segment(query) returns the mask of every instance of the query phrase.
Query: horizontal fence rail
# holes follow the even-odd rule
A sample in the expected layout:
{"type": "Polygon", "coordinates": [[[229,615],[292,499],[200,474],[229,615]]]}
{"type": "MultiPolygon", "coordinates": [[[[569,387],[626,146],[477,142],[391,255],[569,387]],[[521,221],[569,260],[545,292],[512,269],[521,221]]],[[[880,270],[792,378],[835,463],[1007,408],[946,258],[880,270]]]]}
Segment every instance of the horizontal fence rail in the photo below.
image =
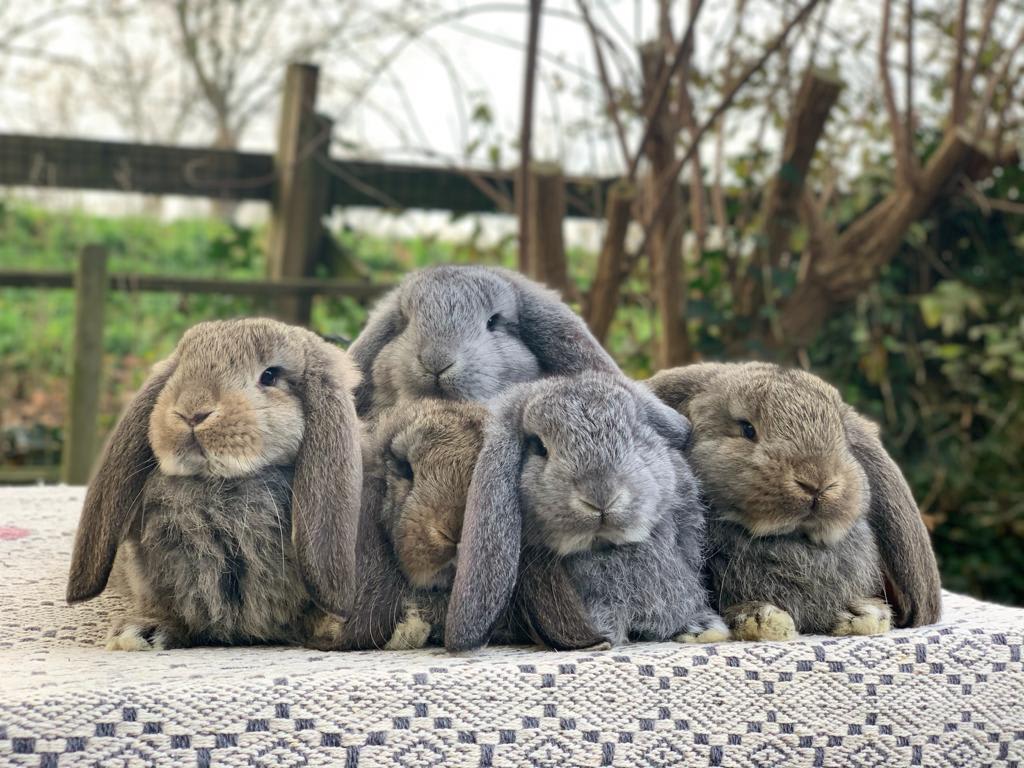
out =
{"type": "MultiPolygon", "coordinates": [[[[196,197],[273,202],[276,173],[273,155],[186,147],[0,133],[0,185],[196,197]]],[[[454,213],[510,213],[505,204],[514,198],[514,173],[329,158],[325,163],[331,176],[330,207],[358,206],[396,210],[414,209],[450,211],[454,213]]],[[[604,196],[612,179],[568,177],[565,183],[568,217],[596,218],[602,215],[604,196]]]]}
{"type": "MultiPolygon", "coordinates": [[[[272,281],[217,278],[195,278],[189,277],[122,273],[106,275],[108,289],[126,291],[169,292],[261,296],[292,296],[298,294],[328,296],[347,296],[359,299],[369,299],[380,295],[393,287],[385,284],[373,284],[355,281],[322,280],[313,278],[297,278],[272,281]]],[[[35,288],[74,288],[74,274],[69,272],[0,269],[0,287],[35,288]]]]}
{"type": "Polygon", "coordinates": [[[271,200],[274,175],[273,158],[269,155],[207,149],[9,134],[0,134],[0,185],[142,193],[157,195],[176,195],[245,200],[271,200]]]}

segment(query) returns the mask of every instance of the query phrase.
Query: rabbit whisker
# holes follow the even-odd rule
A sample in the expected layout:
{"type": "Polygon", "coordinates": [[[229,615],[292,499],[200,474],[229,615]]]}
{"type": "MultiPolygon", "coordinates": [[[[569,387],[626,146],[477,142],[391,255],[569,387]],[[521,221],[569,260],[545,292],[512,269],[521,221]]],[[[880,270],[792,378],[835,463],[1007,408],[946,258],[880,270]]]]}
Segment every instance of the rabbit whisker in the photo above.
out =
{"type": "Polygon", "coordinates": [[[735,552],[731,554],[725,571],[722,577],[719,591],[718,610],[720,615],[722,612],[722,597],[725,593],[729,575],[734,563],[742,560],[753,543],[753,537],[747,537],[743,547],[739,552],[735,552]]]}
{"type": "Polygon", "coordinates": [[[265,477],[262,477],[261,480],[273,507],[273,510],[278,523],[278,534],[280,554],[281,572],[282,576],[286,575],[284,531],[285,522],[281,510],[271,489],[265,477]]]}

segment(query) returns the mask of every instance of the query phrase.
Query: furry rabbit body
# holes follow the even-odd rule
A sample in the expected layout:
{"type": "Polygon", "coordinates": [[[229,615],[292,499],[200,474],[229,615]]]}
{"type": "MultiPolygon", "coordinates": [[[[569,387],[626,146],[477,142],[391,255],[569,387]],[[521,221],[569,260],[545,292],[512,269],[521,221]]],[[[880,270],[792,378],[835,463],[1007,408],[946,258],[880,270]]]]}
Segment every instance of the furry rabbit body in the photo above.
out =
{"type": "Polygon", "coordinates": [[[361,471],[358,449],[358,427],[351,392],[359,377],[343,352],[308,331],[268,319],[203,322],[185,333],[171,357],[159,365],[118,422],[87,494],[73,552],[67,595],[69,603],[89,599],[103,590],[116,559],[118,577],[136,603],[131,614],[112,628],[109,649],[142,650],[217,642],[321,642],[320,632],[333,633],[350,608],[361,471]]]}
{"type": "Polygon", "coordinates": [[[148,478],[143,492],[140,524],[126,535],[115,567],[130,586],[139,608],[130,621],[139,631],[126,631],[128,623],[119,626],[113,636],[113,646],[130,650],[146,642],[162,648],[194,644],[245,642],[304,642],[327,624],[327,615],[315,605],[306,589],[291,544],[291,468],[270,468],[256,477],[232,478],[216,485],[195,478],[167,476],[157,471],[148,478]]]}
{"type": "Polygon", "coordinates": [[[762,363],[724,364],[706,363],[659,372],[648,383],[660,398],[693,420],[695,436],[687,451],[711,507],[709,530],[709,574],[720,607],[738,638],[785,640],[797,633],[867,634],[888,630],[892,614],[887,595],[895,608],[897,624],[908,626],[937,620],[940,606],[938,572],[925,529],[904,478],[882,447],[875,428],[844,403],[835,389],[810,373],[762,363]]]}
{"type": "Polygon", "coordinates": [[[704,515],[693,477],[680,450],[689,437],[689,423],[621,375],[586,373],[524,384],[506,393],[489,425],[469,492],[460,555],[446,627],[445,644],[454,651],[484,644],[510,605],[520,604],[529,626],[550,646],[550,626],[576,637],[598,636],[613,644],[632,639],[722,639],[725,625],[709,607],[700,575],[704,515]],[[518,575],[520,593],[513,595],[518,575]]]}

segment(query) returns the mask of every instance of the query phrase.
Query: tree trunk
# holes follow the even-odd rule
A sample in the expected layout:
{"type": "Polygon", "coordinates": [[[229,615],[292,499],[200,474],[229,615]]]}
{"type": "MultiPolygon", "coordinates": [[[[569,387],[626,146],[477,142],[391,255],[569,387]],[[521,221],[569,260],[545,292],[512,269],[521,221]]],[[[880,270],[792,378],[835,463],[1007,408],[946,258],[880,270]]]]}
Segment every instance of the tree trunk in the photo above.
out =
{"type": "MultiPolygon", "coordinates": [[[[793,232],[799,222],[801,205],[806,193],[805,183],[816,146],[824,130],[829,115],[843,86],[835,77],[810,68],[805,74],[786,127],[779,167],[765,194],[760,213],[760,238],[755,261],[737,288],[737,313],[745,317],[752,317],[762,305],[775,300],[767,281],[777,272],[789,250],[793,232]],[[760,278],[752,270],[760,271],[760,278]]],[[[773,328],[773,334],[778,335],[778,328],[773,328]]]]}
{"type": "Polygon", "coordinates": [[[624,276],[625,240],[631,218],[631,210],[636,197],[636,187],[626,179],[620,179],[609,188],[605,211],[606,229],[599,257],[596,275],[590,291],[584,315],[592,332],[598,340],[604,343],[618,304],[620,287],[624,276]]]}
{"type": "MultiPolygon", "coordinates": [[[[652,288],[658,319],[658,335],[655,346],[654,364],[658,369],[687,363],[691,357],[685,317],[686,289],[682,244],[684,210],[682,198],[677,184],[665,185],[660,174],[674,167],[676,162],[675,148],[676,126],[667,103],[659,113],[650,117],[654,123],[643,151],[651,167],[647,180],[647,208],[655,216],[649,223],[651,231],[649,246],[652,288]],[[662,205],[659,196],[667,185],[669,198],[662,205]]],[[[651,89],[656,87],[663,68],[667,66],[663,45],[657,42],[647,44],[641,49],[644,77],[645,101],[649,101],[651,89]]]]}
{"type": "Polygon", "coordinates": [[[875,281],[881,269],[896,256],[911,224],[926,214],[951,183],[978,166],[990,164],[991,158],[960,129],[949,133],[924,166],[915,187],[899,186],[884,199],[852,223],[835,241],[834,248],[824,247],[810,254],[808,267],[793,293],[785,303],[780,319],[783,343],[789,347],[804,346],[811,342],[835,307],[853,299],[875,281]]]}

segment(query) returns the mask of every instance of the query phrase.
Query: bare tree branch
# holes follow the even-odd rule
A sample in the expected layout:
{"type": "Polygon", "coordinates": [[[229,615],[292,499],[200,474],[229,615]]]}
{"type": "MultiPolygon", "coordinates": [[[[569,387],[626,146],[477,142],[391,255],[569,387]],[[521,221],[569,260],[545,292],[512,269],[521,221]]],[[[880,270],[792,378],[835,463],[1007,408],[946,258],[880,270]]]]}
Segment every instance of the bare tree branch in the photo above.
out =
{"type": "Polygon", "coordinates": [[[915,182],[919,172],[919,167],[916,156],[915,149],[914,104],[913,88],[914,82],[914,21],[915,17],[914,0],[906,0],[907,6],[905,19],[906,31],[906,52],[904,78],[905,91],[904,118],[903,122],[904,136],[904,145],[907,156],[908,165],[911,176],[911,182],[915,182]]]}
{"type": "Polygon", "coordinates": [[[952,80],[952,103],[950,117],[950,122],[955,126],[961,125],[965,119],[964,88],[964,68],[966,63],[967,27],[968,18],[967,14],[968,0],[959,0],[955,39],[956,50],[955,50],[952,80]]]}
{"type": "Polygon", "coordinates": [[[596,26],[590,15],[586,0],[577,0],[577,4],[582,15],[589,34],[599,75],[605,95],[607,112],[614,125],[624,163],[630,163],[630,154],[624,127],[619,114],[614,92],[608,73],[601,45],[600,36],[596,26]]]}
{"type": "MultiPolygon", "coordinates": [[[[987,81],[984,93],[975,113],[974,136],[975,140],[981,139],[984,133],[985,123],[992,106],[997,89],[1001,84],[1012,93],[1014,83],[1010,76],[1010,69],[1017,55],[1024,46],[1024,27],[1022,27],[1017,39],[1003,55],[1001,65],[993,68],[987,81]]],[[[1002,112],[1012,103],[1012,97],[1008,96],[1002,112]]]]}
{"type": "Polygon", "coordinates": [[[530,256],[528,252],[529,236],[529,219],[528,180],[529,168],[532,157],[532,130],[537,63],[542,5],[542,0],[530,0],[530,12],[528,24],[527,47],[524,65],[523,94],[520,135],[520,158],[517,188],[519,219],[519,271],[530,274],[530,256]]]}
{"type": "Polygon", "coordinates": [[[993,24],[1000,0],[986,0],[979,36],[977,50],[967,73],[962,83],[965,92],[963,96],[965,109],[974,91],[974,83],[979,73],[986,48],[990,38],[993,24]]]}
{"type": "MultiPolygon", "coordinates": [[[[637,170],[653,127],[653,118],[661,113],[672,79],[677,73],[686,56],[687,52],[691,47],[698,17],[704,0],[694,0],[691,4],[691,13],[684,33],[677,44],[670,66],[662,68],[662,74],[643,110],[644,120],[644,132],[627,169],[628,178],[635,179],[637,170]]],[[[812,0],[815,4],[819,0],[812,0]]]]}
{"type": "MultiPolygon", "coordinates": [[[[680,173],[695,152],[699,141],[703,136],[729,108],[742,88],[765,64],[780,48],[794,29],[803,22],[818,4],[821,0],[809,0],[765,48],[760,56],[743,70],[727,88],[721,100],[706,120],[701,124],[686,150],[677,160],[673,167],[661,175],[662,182],[660,191],[658,207],[666,204],[672,188],[677,182],[680,173]]],[[[651,235],[651,229],[647,227],[640,245],[626,261],[625,269],[629,272],[641,255],[647,248],[651,235]]],[[[658,215],[658,208],[652,213],[658,215]]]]}
{"type": "Polygon", "coordinates": [[[911,157],[912,149],[907,144],[907,132],[897,108],[889,66],[888,53],[890,42],[890,34],[892,10],[892,0],[883,0],[883,6],[878,57],[879,75],[882,85],[884,102],[890,128],[899,181],[903,184],[911,187],[914,183],[914,173],[911,157]]]}

